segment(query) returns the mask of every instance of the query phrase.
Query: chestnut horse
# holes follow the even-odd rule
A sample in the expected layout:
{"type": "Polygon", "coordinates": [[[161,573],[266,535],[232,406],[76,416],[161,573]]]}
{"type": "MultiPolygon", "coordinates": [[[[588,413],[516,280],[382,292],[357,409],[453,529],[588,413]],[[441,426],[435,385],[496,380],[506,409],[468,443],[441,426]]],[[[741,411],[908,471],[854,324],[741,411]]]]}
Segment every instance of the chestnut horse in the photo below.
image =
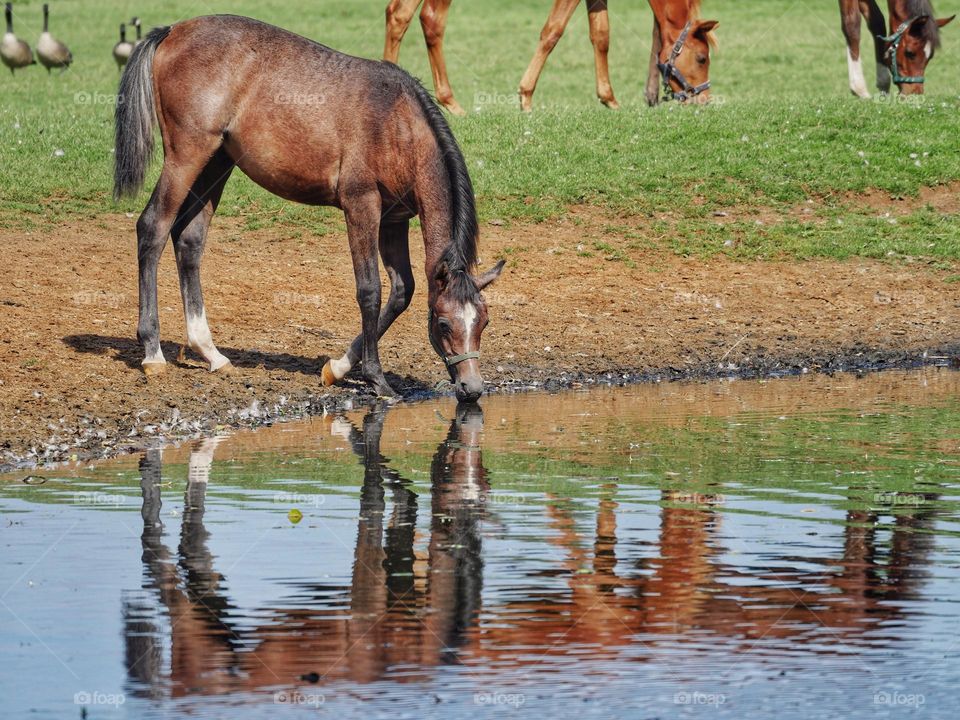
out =
{"type": "Polygon", "coordinates": [[[885,35],[883,14],[875,0],[840,0],[842,27],[847,44],[848,74],[850,91],[861,98],[870,98],[863,70],[860,54],[861,15],[866,21],[868,29],[873,38],[877,68],[876,83],[878,91],[888,93],[892,82],[897,85],[901,94],[923,94],[925,69],[940,44],[939,29],[953,20],[955,16],[936,20],[930,0],[888,0],[890,35],[885,35]]]}
{"type": "Polygon", "coordinates": [[[143,370],[149,375],[163,370],[166,364],[160,347],[157,302],[157,265],[168,235],[172,235],[187,324],[187,344],[205,358],[211,371],[228,369],[231,363],[214,346],[206,318],[198,270],[208,227],[234,166],[273,194],[302,203],[338,207],[344,211],[363,328],[341,359],[326,362],[322,374],[325,385],[341,379],[361,359],[363,375],[379,395],[394,396],[381,368],[377,341],[409,305],[414,289],[408,243],[408,220],[419,214],[424,238],[429,301],[428,338],[445,363],[459,399],[473,402],[484,389],[479,367],[480,337],[488,318],[481,290],[500,275],[504,262],[475,278],[478,226],[471,182],[463,156],[437,105],[417,81],[393,64],[351,57],[286,31],[248,18],[227,15],[196,18],[152,31],[135,50],[122,76],[116,114],[115,196],[132,195],[141,189],[153,146],[153,125],[159,125],[165,159],[157,185],[137,224],[139,271],[139,340],[144,349],[143,370]],[[382,311],[378,251],[391,280],[391,293],[382,311]]]}
{"type": "MultiPolygon", "coordinates": [[[[667,95],[685,102],[695,97],[700,101],[709,99],[708,86],[709,46],[716,43],[711,31],[719,24],[715,21],[698,21],[700,0],[650,0],[655,19],[654,40],[650,69],[653,86],[648,81],[646,97],[651,106],[659,100],[657,77],[662,72],[667,95]]],[[[386,34],[384,59],[397,63],[401,41],[418,7],[422,3],[420,18],[427,46],[437,99],[454,114],[464,114],[450,87],[442,46],[447,16],[452,0],[390,0],[386,10],[386,34]]],[[[550,54],[561,37],[581,0],[554,0],[552,9],[542,30],[537,48],[521,80],[519,90],[521,109],[532,111],[532,99],[539,77],[550,54]]],[[[597,96],[604,105],[612,109],[619,108],[609,77],[608,55],[610,34],[607,0],[586,0],[590,37],[593,45],[597,96]]]]}
{"type": "MultiPolygon", "coordinates": [[[[699,20],[700,0],[649,0],[654,16],[653,44],[646,93],[647,102],[653,106],[659,99],[658,78],[662,79],[666,97],[684,102],[706,102],[709,98],[709,48],[716,43],[712,32],[720,23],[710,20],[699,20]]],[[[560,39],[580,0],[554,0],[553,8],[541,32],[540,41],[520,84],[521,108],[526,111],[532,110],[532,96],[547,58],[560,39]]],[[[619,107],[610,82],[607,57],[609,45],[609,22],[606,0],[588,0],[587,7],[591,38],[594,48],[597,96],[605,106],[614,109],[619,107]]]]}

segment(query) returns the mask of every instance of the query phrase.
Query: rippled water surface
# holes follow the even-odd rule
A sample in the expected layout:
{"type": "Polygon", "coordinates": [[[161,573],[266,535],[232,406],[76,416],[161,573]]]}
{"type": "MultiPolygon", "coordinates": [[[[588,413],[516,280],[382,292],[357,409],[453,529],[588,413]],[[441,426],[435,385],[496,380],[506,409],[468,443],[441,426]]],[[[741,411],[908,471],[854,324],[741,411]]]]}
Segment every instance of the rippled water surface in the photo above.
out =
{"type": "Polygon", "coordinates": [[[46,471],[24,483],[22,474],[0,478],[0,716],[41,718],[160,717],[234,718],[332,714],[343,717],[454,717],[539,713],[543,717],[956,717],[960,681],[960,374],[942,368],[919,372],[654,386],[485,399],[481,409],[458,409],[448,400],[284,425],[146,452],[143,456],[46,471]]]}

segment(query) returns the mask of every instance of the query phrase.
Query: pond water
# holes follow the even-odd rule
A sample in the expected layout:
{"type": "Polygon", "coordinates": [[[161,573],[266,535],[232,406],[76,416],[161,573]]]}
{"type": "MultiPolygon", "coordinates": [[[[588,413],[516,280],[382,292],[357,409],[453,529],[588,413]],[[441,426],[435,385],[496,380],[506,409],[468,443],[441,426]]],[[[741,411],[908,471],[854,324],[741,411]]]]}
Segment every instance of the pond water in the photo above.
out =
{"type": "Polygon", "coordinates": [[[342,717],[469,717],[511,713],[595,717],[955,717],[960,674],[960,372],[933,368],[922,371],[639,386],[626,389],[485,398],[480,411],[443,400],[273,426],[113,460],[46,471],[26,483],[22,474],[0,477],[0,716],[41,718],[263,717],[332,714],[342,717]]]}

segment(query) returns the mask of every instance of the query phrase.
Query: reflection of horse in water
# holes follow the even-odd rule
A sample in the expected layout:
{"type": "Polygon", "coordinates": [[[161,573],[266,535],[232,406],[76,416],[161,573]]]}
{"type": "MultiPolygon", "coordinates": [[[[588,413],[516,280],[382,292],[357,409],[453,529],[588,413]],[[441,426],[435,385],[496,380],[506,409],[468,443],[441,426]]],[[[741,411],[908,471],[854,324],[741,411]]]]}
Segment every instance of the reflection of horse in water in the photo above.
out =
{"type": "Polygon", "coordinates": [[[661,634],[675,644],[699,629],[749,646],[759,638],[813,644],[819,653],[826,639],[845,644],[883,641],[877,634],[889,621],[905,619],[902,602],[915,598],[932,545],[932,511],[926,507],[897,514],[892,531],[876,530],[876,513],[849,511],[839,557],[782,557],[752,565],[727,561],[718,513],[712,506],[687,504],[681,494],[664,492],[658,539],[648,549],[618,550],[616,483],[603,485],[591,540],[586,540],[570,503],[552,495],[546,500],[552,543],[562,551],[566,587],[544,586],[533,579],[526,597],[518,587],[504,603],[483,608],[495,621],[478,628],[483,572],[481,531],[488,485],[481,452],[482,414],[478,408],[460,409],[431,462],[432,502],[429,540],[420,543],[417,533],[418,497],[407,480],[389,466],[380,449],[385,414],[371,411],[358,428],[339,420],[339,434],[348,440],[364,467],[353,574],[349,588],[302,584],[297,595],[315,598],[317,607],[277,608],[255,614],[268,619],[254,627],[238,624],[222,577],[214,568],[203,521],[205,487],[217,439],[200,442],[192,454],[179,545],[175,554],[163,544],[160,517],[160,452],[151,450],[142,460],[144,590],[152,597],[133,596],[124,604],[129,677],[153,695],[213,694],[297,685],[299,676],[314,672],[321,683],[341,679],[365,683],[389,676],[400,683],[423,680],[435,665],[459,662],[481,665],[518,661],[518,648],[536,647],[545,657],[588,642],[593,657],[617,658],[623,646],[661,634]],[[333,590],[349,596],[349,610],[329,608],[333,590]],[[161,634],[169,633],[169,654],[161,646],[161,634]],[[167,621],[157,620],[158,606],[166,612],[167,621]]]}
{"type": "Polygon", "coordinates": [[[236,627],[222,577],[214,570],[203,522],[205,488],[217,439],[202,441],[191,454],[178,552],[174,556],[163,543],[160,516],[161,451],[149,451],[141,462],[144,529],[142,537],[145,589],[153,598],[125,602],[126,661],[130,678],[148,687],[152,696],[168,685],[173,695],[206,694],[291,685],[303,674],[316,673],[325,679],[348,678],[355,682],[375,681],[397,662],[430,666],[450,661],[463,641],[464,631],[475,624],[482,579],[480,526],[488,484],[480,450],[483,416],[478,406],[461,406],[431,465],[432,511],[430,538],[425,562],[414,549],[419,498],[379,452],[385,412],[370,412],[359,429],[349,425],[345,435],[365,466],[353,575],[349,591],[350,614],[299,608],[272,610],[269,623],[252,629],[236,627]],[[157,600],[169,617],[170,668],[164,669],[160,637],[163,624],[152,617],[157,600]],[[387,521],[387,491],[392,495],[392,513],[387,521]]]}

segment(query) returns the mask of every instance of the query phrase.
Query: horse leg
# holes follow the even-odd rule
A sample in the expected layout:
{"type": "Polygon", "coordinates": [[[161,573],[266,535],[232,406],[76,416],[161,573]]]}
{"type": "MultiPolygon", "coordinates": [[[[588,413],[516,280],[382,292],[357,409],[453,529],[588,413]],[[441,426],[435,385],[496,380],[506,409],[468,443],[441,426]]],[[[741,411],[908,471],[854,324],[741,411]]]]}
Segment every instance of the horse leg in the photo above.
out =
{"type": "Polygon", "coordinates": [[[595,61],[596,85],[597,95],[603,105],[611,109],[619,109],[619,104],[615,98],[609,76],[608,57],[610,34],[607,0],[589,0],[588,7],[588,18],[591,41],[594,47],[595,61]]]}
{"type": "MultiPolygon", "coordinates": [[[[200,265],[209,226],[220,200],[225,185],[234,167],[232,161],[222,149],[211,160],[194,184],[188,197],[182,206],[171,231],[177,263],[186,324],[186,345],[198,353],[208,362],[210,371],[229,372],[232,367],[230,361],[219,352],[213,343],[205,312],[200,276],[200,265]]],[[[181,361],[184,356],[181,348],[181,361]]]]}
{"type": "Polygon", "coordinates": [[[661,29],[658,20],[654,17],[651,51],[647,81],[645,89],[645,97],[648,105],[652,107],[658,104],[660,96],[661,75],[658,66],[662,45],[661,29]]]}
{"type": "Polygon", "coordinates": [[[840,5],[843,33],[846,39],[847,45],[848,75],[850,89],[853,94],[862,98],[869,98],[870,96],[864,76],[860,56],[861,15],[858,0],[840,0],[840,5]]]}
{"type": "Polygon", "coordinates": [[[391,0],[386,9],[386,33],[383,59],[394,63],[398,61],[400,46],[403,38],[416,11],[422,0],[391,0]]]}
{"type": "Polygon", "coordinates": [[[554,0],[553,6],[546,22],[541,32],[538,46],[521,80],[519,90],[522,111],[528,112],[532,110],[532,96],[535,90],[537,82],[549,55],[559,41],[570,19],[580,0],[554,0]]]}
{"type": "Polygon", "coordinates": [[[860,0],[860,10],[866,22],[874,43],[876,62],[877,87],[880,92],[885,94],[889,93],[892,79],[891,74],[884,57],[885,45],[881,37],[886,34],[884,16],[876,0],[860,0]]]}
{"type": "Polygon", "coordinates": [[[381,306],[381,284],[378,262],[378,240],[382,206],[379,192],[373,190],[364,193],[353,195],[341,201],[345,216],[356,282],[356,295],[361,315],[361,322],[363,376],[379,396],[392,397],[397,396],[384,377],[378,353],[379,327],[379,318],[381,306]]]}
{"type": "Polygon", "coordinates": [[[435,90],[438,101],[451,112],[457,115],[465,115],[466,113],[456,100],[449,82],[443,51],[443,40],[449,8],[452,0],[425,0],[421,9],[420,20],[428,51],[435,90]]]}
{"type": "Polygon", "coordinates": [[[137,337],[144,349],[143,372],[149,376],[161,373],[166,367],[159,340],[159,322],[157,296],[157,270],[160,256],[177,215],[193,184],[204,167],[195,160],[198,156],[191,148],[179,154],[167,153],[159,180],[147,205],[137,222],[139,286],[139,313],[137,337]]]}
{"type": "MultiPolygon", "coordinates": [[[[382,337],[397,318],[409,305],[413,296],[415,285],[409,254],[408,233],[409,221],[404,221],[396,224],[383,224],[380,228],[379,246],[381,257],[391,282],[391,292],[378,320],[378,337],[382,337]]],[[[323,384],[329,386],[343,378],[355,365],[360,359],[363,351],[363,334],[355,338],[342,358],[328,361],[324,366],[322,373],[323,384]]]]}

